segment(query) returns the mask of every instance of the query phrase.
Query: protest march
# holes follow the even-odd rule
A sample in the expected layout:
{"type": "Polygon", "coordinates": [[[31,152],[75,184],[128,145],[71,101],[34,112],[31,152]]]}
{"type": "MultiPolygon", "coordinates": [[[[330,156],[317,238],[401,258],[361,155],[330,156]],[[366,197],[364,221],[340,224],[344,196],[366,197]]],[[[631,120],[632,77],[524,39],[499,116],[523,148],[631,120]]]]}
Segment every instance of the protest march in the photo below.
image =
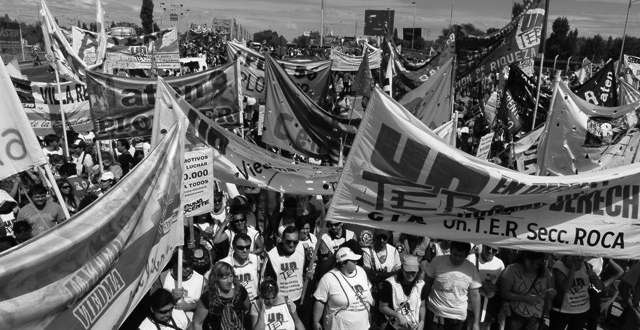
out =
{"type": "MultiPolygon", "coordinates": [[[[416,26],[417,7],[427,14],[433,5],[411,1],[414,22],[409,29],[405,8],[391,0],[387,9],[359,0],[330,7],[320,1],[321,31],[304,31],[291,42],[257,17],[190,19],[188,4],[155,1],[165,18],[154,20],[154,0],[142,0],[139,26],[121,12],[138,6],[112,0],[87,0],[75,5],[92,13],[89,22],[61,22],[75,11],[56,0],[25,2],[37,15],[34,25],[23,18],[0,18],[0,329],[277,330],[640,330],[640,141],[640,39],[626,34],[633,0],[628,2],[623,37],[578,36],[556,0],[511,1],[512,13],[499,26],[481,30],[483,16],[465,16],[469,1],[447,7],[448,18],[419,16],[418,25],[436,21],[443,33],[427,41],[428,29],[416,26]],[[324,21],[358,10],[354,33],[338,34],[324,21]],[[251,34],[248,29],[264,23],[263,31],[251,34]]],[[[310,6],[270,0],[268,6],[310,6]]],[[[595,12],[613,4],[593,0],[595,12]]],[[[300,29],[291,16],[290,21],[283,29],[300,29]]],[[[225,7],[214,2],[205,4],[214,11],[225,7]]],[[[621,23],[623,14],[610,19],[621,23]]]]}

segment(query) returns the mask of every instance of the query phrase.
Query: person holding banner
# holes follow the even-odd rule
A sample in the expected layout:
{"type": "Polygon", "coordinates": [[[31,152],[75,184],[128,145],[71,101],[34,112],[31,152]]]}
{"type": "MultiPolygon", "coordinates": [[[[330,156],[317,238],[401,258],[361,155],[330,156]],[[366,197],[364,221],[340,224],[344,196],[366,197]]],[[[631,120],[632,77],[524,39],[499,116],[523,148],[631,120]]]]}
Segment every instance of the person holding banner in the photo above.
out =
{"type": "Polygon", "coordinates": [[[466,259],[471,249],[470,243],[456,242],[451,242],[451,250],[450,255],[436,256],[426,268],[425,293],[422,298],[428,303],[423,305],[425,309],[425,330],[460,330],[465,329],[465,321],[467,317],[467,312],[470,302],[473,315],[472,330],[479,330],[480,315],[480,295],[479,290],[482,285],[478,271],[474,265],[466,259]]]}
{"type": "Polygon", "coordinates": [[[552,275],[545,266],[545,261],[546,257],[544,253],[531,251],[523,251],[519,252],[515,263],[508,265],[502,274],[499,281],[500,293],[504,303],[501,311],[505,317],[505,330],[534,330],[539,328],[543,323],[545,301],[549,300],[555,293],[552,275]]]}
{"type": "Polygon", "coordinates": [[[379,311],[387,317],[389,321],[386,330],[400,329],[403,330],[411,330],[422,329],[424,320],[421,296],[423,296],[424,281],[420,277],[420,264],[417,257],[412,255],[407,255],[402,262],[402,268],[397,274],[388,278],[381,283],[379,294],[379,311]]]}
{"type": "Polygon", "coordinates": [[[37,236],[49,229],[62,222],[66,219],[61,206],[49,198],[47,189],[41,185],[35,185],[29,190],[28,195],[31,201],[32,202],[19,209],[16,221],[25,221],[32,225],[33,231],[33,235],[37,236]]]}
{"type": "Polygon", "coordinates": [[[174,297],[170,292],[164,289],[158,289],[149,296],[149,300],[150,304],[149,309],[149,314],[138,327],[139,330],[183,330],[187,329],[189,322],[184,312],[175,309],[174,297]]]}
{"type": "Polygon", "coordinates": [[[163,288],[171,292],[177,302],[175,308],[183,311],[189,320],[193,320],[193,316],[197,303],[206,287],[206,282],[203,276],[193,270],[192,257],[187,252],[182,260],[182,276],[181,287],[177,289],[178,259],[177,254],[174,254],[173,260],[173,265],[170,271],[166,272],[162,281],[163,288]]]}
{"type": "Polygon", "coordinates": [[[251,239],[251,247],[250,252],[260,256],[263,252],[263,240],[260,232],[251,226],[247,225],[248,216],[251,210],[246,202],[246,197],[240,195],[233,198],[230,203],[229,212],[230,219],[229,226],[222,231],[214,239],[215,248],[218,253],[217,256],[230,256],[234,253],[231,244],[235,236],[240,233],[248,234],[251,239]]]}

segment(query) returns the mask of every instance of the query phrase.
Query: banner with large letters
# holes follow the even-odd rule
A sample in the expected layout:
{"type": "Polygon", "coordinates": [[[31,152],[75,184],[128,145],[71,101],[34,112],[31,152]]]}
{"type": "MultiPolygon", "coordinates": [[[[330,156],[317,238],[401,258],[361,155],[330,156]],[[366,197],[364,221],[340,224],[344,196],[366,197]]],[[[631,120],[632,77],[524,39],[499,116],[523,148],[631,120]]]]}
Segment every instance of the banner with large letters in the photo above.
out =
{"type": "Polygon", "coordinates": [[[181,204],[184,137],[188,123],[183,119],[177,121],[165,138],[148,156],[102,197],[69,220],[18,246],[0,253],[0,311],[0,327],[4,329],[65,329],[74,330],[103,329],[117,329],[147,293],[171,258],[175,247],[183,244],[183,216],[181,204]]]}
{"type": "Polygon", "coordinates": [[[640,57],[633,56],[631,55],[626,55],[625,53],[623,63],[625,68],[629,70],[630,72],[635,78],[636,79],[640,80],[640,57]]]}
{"type": "Polygon", "coordinates": [[[335,190],[342,168],[327,166],[319,166],[303,163],[298,163],[246,141],[217,124],[193,107],[182,98],[176,98],[170,87],[163,83],[158,89],[158,102],[163,102],[167,105],[158,103],[161,109],[173,108],[182,110],[187,116],[191,125],[201,141],[213,147],[213,169],[215,178],[223,182],[246,186],[256,187],[291,194],[331,195],[335,190]]]}
{"type": "Polygon", "coordinates": [[[573,92],[588,102],[595,105],[606,107],[613,107],[619,105],[618,90],[618,80],[615,73],[616,68],[614,61],[610,60],[607,64],[581,85],[573,89],[573,92]]]}
{"type": "Polygon", "coordinates": [[[530,176],[481,160],[449,146],[401,106],[380,90],[376,88],[367,109],[327,214],[327,219],[421,236],[486,244],[513,249],[522,249],[564,254],[601,256],[611,258],[640,259],[640,164],[594,173],[556,177],[530,176]]]}
{"type": "Polygon", "coordinates": [[[431,129],[434,129],[450,120],[453,110],[453,87],[452,83],[453,75],[453,60],[450,59],[424,83],[417,88],[409,92],[402,97],[399,102],[415,116],[431,129]]]}
{"type": "Polygon", "coordinates": [[[70,128],[79,133],[85,133],[93,130],[93,123],[91,119],[89,102],[86,85],[81,83],[73,82],[60,82],[61,93],[58,92],[56,83],[37,82],[33,82],[12,77],[11,80],[17,91],[24,110],[29,120],[31,126],[37,135],[42,136],[49,134],[62,134],[62,120],[60,112],[61,106],[64,110],[66,125],[70,128]]]}
{"type": "Polygon", "coordinates": [[[293,153],[297,153],[316,158],[332,158],[337,162],[343,149],[347,149],[352,142],[360,120],[353,120],[335,115],[323,109],[306,95],[271,57],[267,57],[266,63],[267,93],[262,139],[264,143],[275,146],[293,153]]]}
{"type": "Polygon", "coordinates": [[[521,14],[516,17],[507,25],[498,31],[487,36],[456,36],[457,70],[457,77],[456,82],[460,87],[468,85],[492,73],[496,73],[512,63],[519,63],[527,61],[536,57],[543,27],[545,14],[545,5],[547,0],[537,0],[528,2],[521,14]]]}
{"type": "Polygon", "coordinates": [[[640,137],[639,118],[636,112],[640,107],[640,101],[617,107],[604,107],[592,104],[570,91],[566,84],[559,82],[555,88],[550,110],[550,116],[538,150],[538,164],[541,175],[564,175],[594,171],[630,164],[638,160],[637,148],[640,137]]]}
{"type": "MultiPolygon", "coordinates": [[[[331,71],[344,71],[353,72],[358,71],[359,66],[362,61],[363,55],[358,56],[347,54],[333,47],[331,50],[330,58],[332,62],[331,71]]],[[[367,44],[368,50],[368,61],[370,69],[377,69],[381,67],[382,59],[382,50],[371,46],[367,44]]]]}
{"type": "MultiPolygon", "coordinates": [[[[239,60],[241,71],[242,89],[244,94],[256,98],[259,104],[264,104],[266,98],[265,67],[265,57],[261,54],[253,50],[235,42],[227,42],[227,53],[230,61],[239,60]]],[[[328,91],[331,67],[332,65],[330,60],[307,62],[295,62],[278,60],[278,62],[299,88],[307,94],[313,101],[318,102],[324,98],[328,91]]]]}
{"type": "MultiPolygon", "coordinates": [[[[151,135],[153,111],[156,97],[156,81],[151,79],[120,77],[91,71],[87,73],[87,85],[89,97],[91,104],[91,113],[97,138],[114,138],[151,135]]],[[[240,107],[238,97],[236,70],[233,63],[210,70],[185,76],[166,78],[167,83],[178,90],[190,104],[199,109],[222,125],[229,127],[235,127],[239,125],[240,107]]]]}

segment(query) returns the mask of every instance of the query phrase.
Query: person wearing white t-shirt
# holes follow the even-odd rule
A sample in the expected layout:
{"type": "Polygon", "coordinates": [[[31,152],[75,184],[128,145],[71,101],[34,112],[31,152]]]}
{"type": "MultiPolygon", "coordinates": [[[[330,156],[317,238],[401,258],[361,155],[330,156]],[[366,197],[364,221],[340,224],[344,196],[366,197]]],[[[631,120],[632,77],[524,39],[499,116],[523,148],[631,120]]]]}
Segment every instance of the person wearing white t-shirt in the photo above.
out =
{"type": "Polygon", "coordinates": [[[203,276],[193,270],[191,260],[186,254],[182,264],[182,284],[181,288],[176,288],[177,266],[177,259],[172,268],[171,271],[167,272],[162,281],[162,288],[171,292],[176,300],[175,308],[184,311],[189,321],[193,319],[193,314],[197,306],[197,304],[206,286],[206,282],[203,276]]]}
{"type": "Polygon", "coordinates": [[[237,280],[247,291],[250,301],[254,301],[257,297],[258,291],[260,262],[257,256],[249,252],[251,245],[251,238],[246,234],[240,233],[234,237],[233,244],[233,254],[219,261],[226,262],[234,268],[234,275],[237,280]]]}
{"type": "Polygon", "coordinates": [[[479,330],[480,312],[480,295],[479,290],[482,286],[479,273],[475,266],[466,259],[471,250],[470,243],[451,242],[450,254],[436,257],[432,261],[426,268],[425,293],[424,299],[427,303],[425,314],[425,330],[460,330],[464,329],[468,306],[470,302],[473,315],[472,330],[479,330]]]}
{"type": "Polygon", "coordinates": [[[480,289],[481,299],[481,322],[485,328],[485,323],[490,323],[497,314],[496,311],[490,310],[487,313],[487,309],[489,306],[489,300],[494,297],[497,290],[496,284],[500,275],[505,268],[505,266],[502,260],[496,256],[498,249],[487,245],[482,245],[479,254],[472,253],[467,258],[471,263],[475,265],[479,272],[482,283],[482,288],[480,289]]]}
{"type": "Polygon", "coordinates": [[[147,317],[144,319],[138,327],[139,330],[183,330],[187,329],[189,322],[184,312],[175,308],[174,299],[173,295],[167,290],[160,288],[151,294],[149,298],[150,306],[147,317]]]}
{"type": "Polygon", "coordinates": [[[231,244],[236,234],[241,233],[245,233],[251,237],[251,252],[260,255],[262,254],[264,245],[262,236],[259,231],[252,227],[247,225],[248,216],[251,210],[249,208],[244,202],[241,202],[240,196],[236,196],[231,202],[231,205],[229,209],[230,219],[228,228],[222,231],[214,238],[214,242],[217,251],[228,251],[227,256],[231,256],[233,251],[232,252],[231,244]]]}
{"type": "Polygon", "coordinates": [[[355,264],[362,257],[356,254],[348,247],[341,247],[336,253],[336,267],[322,276],[313,295],[316,300],[313,311],[313,330],[347,330],[370,329],[369,316],[374,301],[371,292],[371,285],[363,268],[355,264]]]}

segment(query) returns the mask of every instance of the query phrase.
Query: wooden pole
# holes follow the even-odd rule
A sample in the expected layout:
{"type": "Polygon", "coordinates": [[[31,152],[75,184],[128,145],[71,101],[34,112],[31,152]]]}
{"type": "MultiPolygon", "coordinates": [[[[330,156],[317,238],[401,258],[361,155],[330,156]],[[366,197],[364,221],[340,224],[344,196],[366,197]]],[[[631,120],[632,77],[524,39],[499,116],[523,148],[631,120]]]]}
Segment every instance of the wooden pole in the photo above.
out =
{"type": "Polygon", "coordinates": [[[47,177],[50,182],[56,196],[61,206],[66,219],[67,220],[69,220],[71,216],[68,210],[65,202],[61,194],[58,186],[49,164],[45,164],[44,167],[45,172],[47,177]]]}

